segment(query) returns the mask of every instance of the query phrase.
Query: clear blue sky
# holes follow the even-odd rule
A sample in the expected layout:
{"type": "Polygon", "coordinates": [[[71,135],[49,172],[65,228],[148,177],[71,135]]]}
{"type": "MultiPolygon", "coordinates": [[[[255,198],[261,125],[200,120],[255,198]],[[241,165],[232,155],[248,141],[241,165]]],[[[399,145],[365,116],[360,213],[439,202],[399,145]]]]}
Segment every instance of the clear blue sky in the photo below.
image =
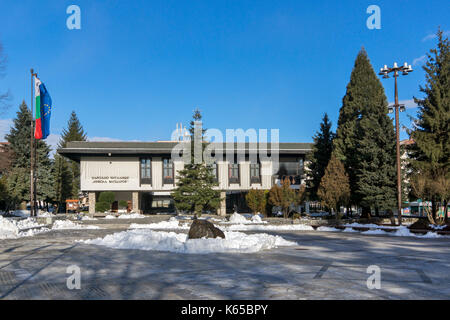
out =
{"type": "MultiPolygon", "coordinates": [[[[329,114],[335,128],[341,103],[356,55],[364,45],[376,71],[384,64],[409,62],[416,71],[399,80],[399,100],[409,100],[419,95],[419,84],[425,83],[420,58],[437,43],[432,37],[439,25],[445,32],[450,29],[450,18],[448,1],[236,1],[130,1],[56,0],[52,1],[2,0],[0,4],[0,40],[8,56],[7,75],[0,80],[0,89],[10,89],[13,96],[10,109],[0,120],[4,130],[23,99],[30,101],[30,67],[34,68],[45,83],[53,99],[52,133],[58,135],[66,124],[72,110],[76,111],[90,138],[100,137],[127,140],[149,140],[168,139],[177,122],[187,124],[195,107],[202,109],[206,128],[280,128],[280,142],[310,142],[325,111],[329,114]],[[66,26],[66,9],[71,3],[81,7],[81,30],[68,30],[66,26]],[[376,3],[381,9],[381,30],[370,30],[366,27],[367,7],[376,3]]],[[[394,101],[393,79],[382,80],[389,101],[394,101]]],[[[401,115],[402,124],[410,125],[406,115],[401,115]]],[[[414,115],[418,108],[410,108],[407,113],[414,115]]]]}

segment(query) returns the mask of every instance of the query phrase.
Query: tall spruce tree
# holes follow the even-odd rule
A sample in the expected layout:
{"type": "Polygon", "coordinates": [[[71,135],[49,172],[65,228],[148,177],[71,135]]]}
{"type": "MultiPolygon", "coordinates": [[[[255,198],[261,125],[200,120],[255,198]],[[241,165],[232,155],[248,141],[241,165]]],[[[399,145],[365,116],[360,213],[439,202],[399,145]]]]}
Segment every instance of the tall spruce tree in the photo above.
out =
{"type": "MultiPolygon", "coordinates": [[[[13,197],[19,202],[28,201],[30,197],[30,136],[31,114],[25,102],[22,102],[9,134],[5,135],[13,154],[11,169],[8,175],[8,188],[11,192],[13,197]]],[[[54,194],[52,168],[52,162],[49,157],[50,148],[44,140],[36,140],[36,164],[37,168],[36,173],[36,190],[37,200],[50,201],[54,198],[54,194]]]]}
{"type": "MultiPolygon", "coordinates": [[[[60,189],[60,197],[62,201],[68,198],[73,198],[77,199],[80,191],[80,166],[78,162],[71,160],[63,159],[64,162],[60,163],[54,168],[58,171],[56,175],[58,181],[62,182],[59,185],[63,186],[64,191],[60,189]],[[70,185],[70,192],[68,195],[65,185],[70,185]],[[67,170],[71,171],[68,174],[67,170]]],[[[75,141],[87,141],[87,136],[74,110],[72,112],[70,118],[68,121],[67,128],[63,129],[62,135],[57,148],[65,148],[68,142],[75,141]]],[[[55,157],[55,160],[61,161],[55,157]]]]}
{"type": "Polygon", "coordinates": [[[337,158],[343,162],[349,177],[351,192],[351,203],[361,205],[365,214],[370,214],[370,207],[377,208],[388,206],[392,206],[392,201],[395,201],[395,181],[396,177],[395,166],[395,137],[392,122],[387,115],[387,99],[380,81],[372,67],[367,54],[363,47],[357,55],[340,112],[336,137],[334,141],[335,150],[337,158]]]}
{"type": "Polygon", "coordinates": [[[218,185],[210,167],[205,162],[203,157],[201,163],[195,163],[194,158],[194,147],[195,139],[200,139],[203,151],[206,146],[204,142],[204,135],[205,129],[202,129],[197,138],[195,127],[197,122],[201,121],[202,117],[198,109],[194,111],[193,119],[190,123],[191,147],[190,162],[185,164],[183,170],[178,171],[178,181],[175,189],[172,194],[177,209],[183,211],[193,213],[197,216],[201,215],[203,210],[214,210],[218,208],[220,204],[220,191],[212,188],[218,185]]]}
{"type": "Polygon", "coordinates": [[[314,140],[314,144],[312,150],[308,155],[309,164],[308,165],[308,178],[307,183],[308,195],[311,200],[317,200],[317,191],[331,156],[333,148],[333,140],[335,136],[331,129],[332,124],[329,120],[328,116],[325,112],[322,121],[320,125],[320,129],[313,138],[314,140]]]}
{"type": "MultiPolygon", "coordinates": [[[[426,82],[425,86],[420,86],[420,91],[425,95],[422,99],[414,97],[415,102],[419,105],[417,117],[414,121],[414,129],[409,131],[411,138],[416,142],[408,147],[409,151],[412,174],[416,174],[420,173],[425,174],[433,179],[443,176],[450,180],[450,95],[450,58],[449,39],[444,37],[443,31],[439,29],[437,33],[437,47],[430,50],[427,56],[427,62],[423,67],[426,77],[426,82]]],[[[436,215],[438,198],[433,197],[432,202],[432,212],[434,218],[436,215]]]]}

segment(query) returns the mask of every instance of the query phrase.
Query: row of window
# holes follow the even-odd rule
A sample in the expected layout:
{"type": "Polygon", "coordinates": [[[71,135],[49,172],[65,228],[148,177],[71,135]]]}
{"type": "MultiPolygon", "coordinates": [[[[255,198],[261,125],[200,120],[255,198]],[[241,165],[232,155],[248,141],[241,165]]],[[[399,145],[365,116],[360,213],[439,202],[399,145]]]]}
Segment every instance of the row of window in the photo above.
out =
{"type": "MultiPolygon", "coordinates": [[[[140,178],[141,184],[151,184],[151,158],[141,158],[140,163],[140,178]]],[[[163,158],[163,184],[174,184],[174,170],[173,161],[169,158],[163,158]]],[[[228,173],[229,183],[240,183],[240,175],[239,164],[235,163],[229,164],[228,173]]],[[[250,163],[250,177],[251,183],[261,183],[260,167],[260,163],[250,163]]],[[[211,167],[211,171],[214,176],[218,179],[217,164],[213,164],[211,167]]]]}

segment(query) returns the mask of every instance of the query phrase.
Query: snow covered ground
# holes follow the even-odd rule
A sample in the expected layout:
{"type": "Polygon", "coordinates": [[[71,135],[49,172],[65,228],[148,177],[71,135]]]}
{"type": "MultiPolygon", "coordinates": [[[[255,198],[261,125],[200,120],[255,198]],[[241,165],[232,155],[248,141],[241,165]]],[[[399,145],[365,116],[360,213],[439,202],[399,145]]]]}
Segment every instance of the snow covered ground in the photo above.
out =
{"type": "Polygon", "coordinates": [[[45,228],[39,228],[43,225],[38,224],[34,218],[29,218],[21,220],[17,220],[5,218],[2,216],[0,216],[0,239],[12,239],[29,236],[32,236],[38,233],[49,231],[49,229],[45,228]],[[40,229],[29,229],[31,228],[38,228],[40,229]]]}
{"type": "Polygon", "coordinates": [[[100,229],[100,227],[92,225],[83,225],[73,222],[69,220],[57,220],[53,223],[52,230],[56,230],[75,229],[100,229]]]}
{"type": "Polygon", "coordinates": [[[186,223],[181,223],[182,220],[180,221],[174,217],[172,217],[167,221],[163,221],[155,223],[145,224],[138,224],[134,223],[130,225],[129,229],[156,229],[163,230],[168,229],[177,230],[175,229],[182,230],[188,230],[190,227],[190,225],[186,223]]]}
{"type": "Polygon", "coordinates": [[[267,249],[275,248],[279,246],[296,246],[297,242],[288,241],[279,236],[275,236],[267,234],[253,234],[249,235],[239,232],[225,232],[225,239],[220,238],[210,239],[187,239],[187,235],[183,233],[168,232],[145,229],[133,229],[108,235],[102,238],[80,241],[89,244],[99,245],[119,249],[130,249],[151,250],[190,254],[202,254],[223,252],[238,253],[247,253],[256,252],[267,249]]]}
{"type": "Polygon", "coordinates": [[[105,219],[138,219],[145,218],[146,216],[141,214],[135,213],[131,213],[129,214],[121,214],[118,216],[117,217],[113,215],[107,215],[106,214],[105,219]]]}

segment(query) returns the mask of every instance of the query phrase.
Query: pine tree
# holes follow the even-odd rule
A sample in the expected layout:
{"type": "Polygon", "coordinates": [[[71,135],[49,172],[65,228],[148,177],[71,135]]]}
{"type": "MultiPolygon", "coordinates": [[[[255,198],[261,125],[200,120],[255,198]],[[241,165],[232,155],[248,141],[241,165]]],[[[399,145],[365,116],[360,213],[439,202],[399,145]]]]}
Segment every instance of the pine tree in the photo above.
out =
{"type": "Polygon", "coordinates": [[[378,207],[391,205],[395,198],[395,183],[396,177],[395,166],[395,137],[392,122],[387,115],[387,99],[380,81],[373,69],[366,52],[363,48],[357,56],[340,112],[336,137],[334,142],[336,157],[343,163],[349,177],[351,192],[351,203],[363,205],[363,214],[370,214],[370,206],[378,207]],[[383,168],[380,170],[371,163],[373,161],[383,168]],[[385,198],[381,197],[381,193],[386,193],[385,198]],[[382,205],[379,201],[389,201],[382,205]],[[371,185],[377,186],[373,189],[371,185]]]}
{"type": "Polygon", "coordinates": [[[342,162],[338,160],[334,154],[332,154],[331,158],[326,168],[324,176],[322,178],[320,185],[318,189],[318,196],[322,201],[325,206],[331,209],[335,210],[337,217],[338,215],[340,205],[346,205],[350,197],[350,191],[349,178],[345,170],[345,168],[342,162]]]}
{"type": "MultiPolygon", "coordinates": [[[[22,102],[9,134],[6,135],[6,139],[13,154],[11,165],[11,169],[8,175],[8,188],[17,202],[30,200],[30,136],[31,114],[25,102],[22,102]]],[[[52,162],[49,157],[50,148],[44,140],[35,140],[36,146],[36,188],[37,200],[50,201],[54,198],[54,194],[52,168],[52,162]]]]}
{"type": "Polygon", "coordinates": [[[266,195],[265,190],[255,189],[251,188],[245,197],[248,207],[251,209],[254,214],[260,213],[264,213],[265,212],[266,204],[266,195]]]}
{"type": "Polygon", "coordinates": [[[54,160],[54,178],[55,200],[58,205],[58,209],[64,204],[65,200],[71,198],[72,192],[72,184],[73,178],[72,173],[68,165],[67,160],[60,155],[56,154],[54,160]]]}
{"type": "Polygon", "coordinates": [[[214,210],[218,208],[220,204],[220,191],[212,188],[218,186],[210,166],[205,163],[205,159],[202,159],[201,163],[195,163],[194,158],[194,144],[196,139],[201,139],[203,150],[206,146],[203,137],[205,130],[202,129],[199,137],[195,137],[195,127],[197,121],[201,121],[202,117],[198,109],[194,111],[193,119],[190,123],[191,143],[191,149],[190,162],[185,164],[184,169],[178,172],[178,181],[175,189],[172,194],[176,208],[179,210],[193,213],[197,216],[201,215],[202,211],[207,210],[214,210]]]}
{"type": "MultiPolygon", "coordinates": [[[[425,95],[422,99],[414,97],[414,100],[419,106],[417,117],[414,121],[414,126],[413,130],[409,132],[415,143],[409,147],[409,152],[411,160],[412,174],[417,174],[421,172],[435,180],[438,176],[443,176],[450,179],[450,94],[450,58],[449,39],[444,37],[443,31],[439,29],[437,33],[438,44],[436,48],[431,49],[427,55],[428,59],[423,68],[426,74],[426,86],[420,86],[420,91],[425,95]]],[[[436,215],[438,198],[433,197],[432,202],[432,212],[434,218],[436,215]]]]}
{"type": "MultiPolygon", "coordinates": [[[[65,164],[61,164],[58,175],[58,179],[63,180],[62,184],[69,184],[71,189],[70,194],[67,195],[65,194],[64,200],[68,198],[73,198],[77,199],[79,194],[80,188],[80,166],[78,162],[71,160],[67,159],[65,164]],[[71,175],[64,175],[66,168],[63,166],[67,166],[71,173],[71,175]]],[[[71,115],[67,125],[67,129],[63,129],[62,135],[57,148],[65,148],[68,142],[75,141],[87,141],[87,136],[74,110],[71,115]]]]}
{"type": "Polygon", "coordinates": [[[329,120],[328,116],[325,112],[322,121],[320,125],[320,129],[314,137],[314,144],[311,151],[308,155],[308,174],[307,187],[309,196],[311,200],[317,200],[317,191],[321,180],[325,172],[326,167],[330,159],[333,148],[333,144],[334,134],[331,129],[332,124],[329,120]]]}
{"type": "Polygon", "coordinates": [[[276,184],[270,189],[269,194],[269,201],[272,205],[280,207],[282,210],[284,218],[286,219],[288,218],[291,206],[300,204],[304,195],[305,191],[305,187],[303,184],[299,190],[292,189],[290,186],[290,179],[284,179],[280,187],[276,184]]]}

